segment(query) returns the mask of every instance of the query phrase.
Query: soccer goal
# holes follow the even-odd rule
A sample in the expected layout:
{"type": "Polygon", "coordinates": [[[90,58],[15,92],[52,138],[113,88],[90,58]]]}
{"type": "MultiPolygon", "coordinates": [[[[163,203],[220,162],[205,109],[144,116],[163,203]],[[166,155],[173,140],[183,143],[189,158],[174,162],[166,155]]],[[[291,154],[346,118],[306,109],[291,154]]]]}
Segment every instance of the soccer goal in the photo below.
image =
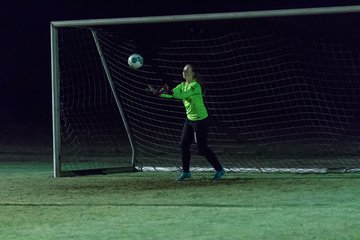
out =
{"type": "MultiPolygon", "coordinates": [[[[279,171],[308,172],[325,172],[335,169],[342,171],[355,171],[360,168],[360,30],[356,23],[360,22],[360,6],[337,7],[183,15],[51,22],[52,83],[53,99],[53,146],[54,176],[145,170],[177,170],[181,165],[179,144],[185,113],[181,101],[157,98],[146,90],[147,85],[161,85],[165,83],[173,87],[182,81],[181,72],[185,64],[192,63],[199,69],[206,89],[205,101],[211,120],[209,144],[228,171],[247,171],[270,172],[279,171]],[[138,70],[131,69],[127,63],[127,57],[134,53],[140,53],[144,58],[144,65],[138,70]]],[[[203,157],[197,154],[197,149],[195,144],[192,149],[192,169],[211,169],[203,157]]]]}

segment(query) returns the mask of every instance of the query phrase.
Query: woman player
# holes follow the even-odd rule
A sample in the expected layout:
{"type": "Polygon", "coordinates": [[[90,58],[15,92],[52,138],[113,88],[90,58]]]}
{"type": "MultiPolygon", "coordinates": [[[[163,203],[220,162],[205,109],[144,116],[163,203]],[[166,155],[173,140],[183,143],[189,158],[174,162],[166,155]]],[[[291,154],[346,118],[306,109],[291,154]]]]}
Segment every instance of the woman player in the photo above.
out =
{"type": "Polygon", "coordinates": [[[159,90],[154,89],[153,87],[149,86],[150,90],[155,94],[163,98],[168,98],[181,99],[185,107],[187,117],[185,121],[182,133],[181,142],[182,164],[183,172],[177,179],[179,182],[191,177],[190,166],[190,161],[191,157],[190,152],[190,147],[194,139],[197,144],[200,154],[204,156],[216,171],[213,180],[219,180],[225,173],[224,169],[211,149],[207,145],[207,140],[209,125],[208,113],[203,100],[203,92],[198,71],[190,64],[187,64],[183,69],[182,75],[185,81],[176,86],[174,89],[170,90],[167,85],[159,90]]]}

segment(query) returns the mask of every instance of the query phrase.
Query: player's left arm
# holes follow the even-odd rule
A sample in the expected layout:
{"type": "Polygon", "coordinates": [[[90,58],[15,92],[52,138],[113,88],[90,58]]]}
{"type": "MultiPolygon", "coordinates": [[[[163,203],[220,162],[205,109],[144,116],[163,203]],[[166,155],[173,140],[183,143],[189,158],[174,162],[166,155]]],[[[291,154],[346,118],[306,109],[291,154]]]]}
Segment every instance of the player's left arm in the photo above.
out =
{"type": "Polygon", "coordinates": [[[196,82],[190,86],[190,88],[184,91],[182,89],[182,83],[178,85],[173,89],[171,90],[167,84],[164,85],[164,86],[157,90],[158,89],[151,89],[149,85],[149,87],[154,94],[159,96],[163,98],[170,98],[181,99],[185,99],[194,95],[200,95],[202,94],[201,85],[196,82]]]}
{"type": "Polygon", "coordinates": [[[174,89],[170,89],[168,85],[166,84],[160,89],[159,94],[159,96],[163,98],[174,98],[173,94],[175,93],[173,92],[177,92],[180,91],[181,87],[182,84],[177,85],[174,89]]]}
{"type": "Polygon", "coordinates": [[[173,89],[173,95],[172,93],[173,98],[180,99],[185,99],[192,96],[197,95],[201,95],[202,93],[200,83],[199,85],[196,81],[195,83],[191,84],[190,88],[184,91],[181,91],[181,89],[173,89]]]}
{"type": "Polygon", "coordinates": [[[151,85],[146,85],[149,87],[146,90],[154,94],[155,95],[161,96],[159,95],[164,94],[172,94],[172,93],[168,85],[166,84],[162,85],[164,86],[159,87],[155,87],[151,85]]]}

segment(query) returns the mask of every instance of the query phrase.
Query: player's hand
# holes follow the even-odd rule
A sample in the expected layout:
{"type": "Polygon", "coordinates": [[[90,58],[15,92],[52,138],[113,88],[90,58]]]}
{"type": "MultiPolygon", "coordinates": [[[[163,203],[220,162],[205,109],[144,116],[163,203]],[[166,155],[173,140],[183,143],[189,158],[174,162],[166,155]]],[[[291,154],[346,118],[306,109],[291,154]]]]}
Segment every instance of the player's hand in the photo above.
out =
{"type": "Polygon", "coordinates": [[[159,93],[160,94],[164,93],[167,94],[171,94],[171,92],[169,86],[166,84],[164,84],[163,87],[160,88],[159,93]]]}

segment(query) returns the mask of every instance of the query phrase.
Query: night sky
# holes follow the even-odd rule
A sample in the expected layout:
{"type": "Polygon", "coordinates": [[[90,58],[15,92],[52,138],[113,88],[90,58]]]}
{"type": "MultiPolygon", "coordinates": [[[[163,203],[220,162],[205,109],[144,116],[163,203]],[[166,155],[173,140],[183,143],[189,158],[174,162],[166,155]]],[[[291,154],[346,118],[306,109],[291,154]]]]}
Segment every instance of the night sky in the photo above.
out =
{"type": "Polygon", "coordinates": [[[306,7],[335,6],[350,4],[356,4],[356,1],[229,1],[222,0],[212,1],[195,0],[191,1],[179,1],[165,0],[160,5],[160,1],[116,1],[119,3],[110,3],[106,1],[96,1],[99,3],[90,3],[90,1],[20,1],[14,0],[12,1],[2,1],[0,8],[0,103],[1,110],[0,119],[1,124],[0,129],[1,139],[0,143],[6,142],[6,138],[10,138],[9,134],[17,134],[31,135],[34,131],[43,133],[46,137],[47,141],[51,141],[51,92],[50,39],[50,21],[60,20],[112,18],[165,15],[241,11],[306,7]],[[15,129],[23,129],[18,133],[14,133],[15,129]]]}

